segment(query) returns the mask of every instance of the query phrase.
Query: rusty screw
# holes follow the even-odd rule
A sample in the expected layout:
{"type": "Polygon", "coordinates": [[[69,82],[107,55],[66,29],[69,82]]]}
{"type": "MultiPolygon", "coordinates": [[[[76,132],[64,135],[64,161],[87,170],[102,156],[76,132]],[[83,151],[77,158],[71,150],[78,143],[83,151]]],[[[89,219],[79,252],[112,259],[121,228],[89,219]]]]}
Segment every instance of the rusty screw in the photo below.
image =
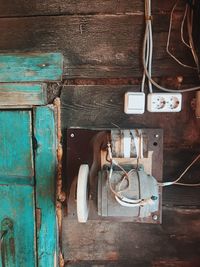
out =
{"type": "Polygon", "coordinates": [[[158,220],[158,215],[154,214],[152,217],[153,220],[156,221],[158,220]]]}

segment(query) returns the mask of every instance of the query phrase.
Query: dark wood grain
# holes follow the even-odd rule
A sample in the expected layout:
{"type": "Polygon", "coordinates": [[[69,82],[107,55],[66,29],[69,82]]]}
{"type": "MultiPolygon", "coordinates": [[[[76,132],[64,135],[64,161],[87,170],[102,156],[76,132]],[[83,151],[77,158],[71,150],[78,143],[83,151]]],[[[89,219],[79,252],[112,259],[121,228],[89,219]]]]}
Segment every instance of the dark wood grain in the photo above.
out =
{"type": "MultiPolygon", "coordinates": [[[[163,224],[159,226],[157,225],[139,225],[132,223],[114,223],[96,221],[85,224],[80,224],[76,222],[69,222],[66,217],[63,221],[63,246],[65,259],[74,261],[83,260],[115,261],[117,267],[118,262],[126,262],[120,266],[183,266],[197,267],[199,262],[200,244],[199,219],[200,210],[195,210],[167,209],[165,208],[163,212],[163,224]],[[189,265],[178,265],[181,262],[189,265]],[[170,265],[170,262],[174,264],[177,263],[177,265],[170,265]],[[132,265],[132,263],[137,265],[132,265]]],[[[71,266],[84,266],[77,263],[71,266]]],[[[110,266],[106,264],[102,266],[110,266]]]]}
{"type": "Polygon", "coordinates": [[[67,261],[65,265],[65,267],[123,267],[172,267],[199,267],[199,258],[195,258],[197,259],[188,260],[170,259],[158,260],[152,263],[150,262],[145,261],[141,262],[142,261],[128,260],[123,260],[115,261],[111,260],[107,261],[105,260],[101,260],[95,261],[97,260],[91,261],[93,260],[86,261],[88,260],[82,261],[67,261]]]}
{"type": "MultiPolygon", "coordinates": [[[[65,57],[64,68],[64,79],[80,79],[67,82],[78,84],[104,84],[104,86],[70,86],[62,88],[62,123],[64,129],[71,126],[80,127],[113,127],[112,123],[125,127],[141,126],[146,127],[160,127],[164,129],[164,180],[176,178],[197,153],[200,145],[199,130],[200,122],[195,119],[194,112],[189,106],[194,94],[185,94],[183,100],[183,112],[176,114],[152,114],[146,112],[143,116],[125,115],[123,111],[123,95],[128,90],[139,90],[139,86],[123,86],[119,84],[139,83],[142,75],[141,57],[144,28],[144,1],[138,0],[108,0],[104,1],[98,0],[17,0],[1,0],[0,5],[1,28],[0,51],[6,53],[16,51],[22,52],[33,51],[53,52],[58,51],[63,53],[65,57]],[[85,80],[96,77],[97,81],[85,80]],[[114,86],[105,85],[113,82],[114,86]],[[116,78],[114,82],[109,78],[116,78]]],[[[163,225],[156,226],[99,222],[90,222],[86,225],[81,225],[65,217],[63,221],[63,248],[66,266],[110,266],[119,267],[123,266],[146,267],[199,267],[200,257],[199,212],[199,189],[174,187],[164,189],[164,202],[163,225]]],[[[157,77],[166,76],[183,76],[184,80],[188,78],[198,77],[193,71],[181,67],[166,54],[166,45],[169,22],[169,14],[176,0],[161,1],[153,0],[154,53],[153,68],[153,75],[157,77]]],[[[191,54],[183,45],[180,40],[180,28],[185,0],[180,0],[173,22],[170,48],[176,56],[187,64],[193,64],[191,54]]],[[[60,86],[53,85],[48,87],[48,97],[51,101],[55,95],[59,94],[60,86]]],[[[198,163],[184,179],[198,181],[198,163]]],[[[195,27],[195,41],[199,44],[199,28],[195,27]]],[[[195,15],[198,24],[199,16],[195,15]]]]}
{"type": "MultiPolygon", "coordinates": [[[[143,14],[128,14],[124,15],[98,15],[76,16],[46,16],[18,18],[0,18],[1,30],[0,51],[6,53],[16,51],[27,51],[54,52],[58,51],[63,53],[65,58],[64,67],[64,78],[88,78],[129,77],[142,77],[142,71],[141,57],[142,51],[142,44],[144,29],[144,18],[143,14]]],[[[153,24],[154,30],[154,47],[153,76],[163,76],[172,74],[181,76],[183,75],[190,76],[195,72],[180,66],[166,54],[166,45],[169,20],[169,15],[160,15],[155,15],[153,24]]],[[[177,57],[185,61],[185,63],[192,64],[192,57],[189,50],[185,46],[181,44],[179,28],[182,17],[182,13],[178,13],[174,18],[174,22],[176,26],[173,32],[170,46],[177,57]]]]}
{"type": "MultiPolygon", "coordinates": [[[[133,0],[120,0],[116,1],[110,0],[103,1],[99,0],[92,0],[94,1],[86,0],[42,0],[32,0],[28,1],[24,0],[10,0],[6,1],[0,1],[0,17],[17,16],[26,16],[49,15],[74,14],[109,14],[130,13],[134,13],[143,12],[144,8],[144,2],[139,0],[131,1],[133,0]]],[[[155,0],[153,3],[153,12],[161,13],[169,12],[175,2],[172,0],[165,1],[155,0]]]]}
{"type": "Polygon", "coordinates": [[[191,101],[194,96],[191,92],[186,95],[183,95],[183,110],[179,113],[156,113],[145,112],[143,115],[128,115],[123,112],[124,104],[124,94],[128,91],[137,91],[141,88],[138,86],[108,86],[67,86],[63,87],[61,96],[62,106],[62,122],[63,128],[72,127],[86,127],[90,128],[101,127],[113,128],[115,124],[121,127],[135,127],[164,128],[164,148],[188,147],[200,145],[199,130],[200,122],[195,118],[194,113],[191,108],[191,101]]]}
{"type": "MultiPolygon", "coordinates": [[[[195,148],[181,149],[180,146],[176,146],[176,147],[164,150],[164,154],[163,175],[164,173],[163,181],[172,181],[178,178],[183,172],[186,168],[195,158],[199,153],[199,148],[195,148]]],[[[180,207],[185,208],[200,207],[200,187],[189,187],[179,186],[173,185],[175,186],[168,186],[163,189],[163,205],[170,207],[180,207]]],[[[189,183],[200,183],[199,171],[200,167],[200,163],[198,160],[188,171],[183,177],[180,182],[189,183]]]]}

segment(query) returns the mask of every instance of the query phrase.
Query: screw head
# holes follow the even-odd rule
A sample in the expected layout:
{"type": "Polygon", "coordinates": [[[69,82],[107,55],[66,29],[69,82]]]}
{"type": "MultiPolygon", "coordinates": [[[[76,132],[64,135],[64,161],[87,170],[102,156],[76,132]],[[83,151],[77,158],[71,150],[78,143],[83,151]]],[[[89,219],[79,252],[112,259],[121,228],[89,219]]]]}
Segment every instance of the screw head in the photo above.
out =
{"type": "Polygon", "coordinates": [[[70,135],[71,138],[74,138],[75,136],[74,132],[73,134],[72,132],[70,135]]]}
{"type": "Polygon", "coordinates": [[[153,220],[156,221],[158,220],[158,215],[156,214],[155,213],[152,217],[153,220]]]}

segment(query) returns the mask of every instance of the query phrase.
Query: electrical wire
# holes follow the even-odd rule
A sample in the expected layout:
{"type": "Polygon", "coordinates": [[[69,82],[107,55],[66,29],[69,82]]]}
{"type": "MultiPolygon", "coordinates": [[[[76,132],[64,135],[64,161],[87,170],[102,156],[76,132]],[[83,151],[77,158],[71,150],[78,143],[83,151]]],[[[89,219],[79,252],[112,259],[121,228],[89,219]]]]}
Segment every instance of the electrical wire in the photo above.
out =
{"type": "Polygon", "coordinates": [[[158,183],[158,185],[162,187],[174,185],[189,186],[193,187],[198,186],[200,186],[200,183],[190,184],[185,183],[181,183],[179,182],[182,178],[187,172],[200,158],[200,153],[187,167],[176,180],[170,182],[158,183]]]}
{"type": "MultiPolygon", "coordinates": [[[[149,41],[149,53],[148,68],[150,76],[152,75],[152,62],[153,48],[152,31],[152,26],[151,19],[152,21],[151,10],[151,0],[148,0],[147,3],[147,11],[148,17],[146,18],[148,26],[149,38],[148,37],[149,41]]],[[[152,94],[153,88],[152,90],[152,85],[150,81],[148,81],[149,85],[149,90],[152,94]]]]}
{"type": "MultiPolygon", "coordinates": [[[[189,39],[189,43],[193,57],[197,67],[198,71],[198,73],[200,68],[199,63],[199,61],[195,48],[193,40],[192,31],[193,33],[193,7],[194,6],[190,7],[187,17],[187,26],[189,39]]],[[[192,2],[192,4],[194,4],[194,0],[192,2]]]]}
{"type": "Polygon", "coordinates": [[[186,3],[185,10],[183,18],[181,25],[181,37],[182,43],[186,45],[189,49],[191,49],[190,45],[185,41],[184,36],[184,27],[187,14],[188,10],[188,6],[186,3]]]}
{"type": "Polygon", "coordinates": [[[122,194],[125,190],[116,191],[112,186],[111,180],[113,171],[113,165],[115,165],[119,167],[124,173],[125,175],[122,179],[119,186],[120,188],[125,178],[126,179],[127,179],[129,183],[130,176],[131,173],[137,171],[134,169],[132,169],[127,173],[124,169],[117,161],[113,159],[112,155],[111,146],[109,142],[107,146],[108,152],[108,156],[109,154],[111,164],[109,173],[108,180],[109,187],[111,191],[115,196],[116,199],[121,205],[129,207],[138,207],[143,206],[148,204],[151,205],[155,202],[154,201],[152,198],[142,199],[131,199],[124,196],[122,194]]]}
{"type": "MultiPolygon", "coordinates": [[[[187,68],[196,69],[198,68],[191,66],[190,66],[181,62],[181,61],[170,52],[169,47],[171,34],[172,28],[173,15],[179,1],[180,0],[177,0],[175,4],[172,9],[170,16],[170,20],[168,34],[167,41],[166,50],[169,55],[178,63],[182,66],[187,68]]],[[[188,12],[185,12],[186,14],[183,15],[186,16],[187,13],[188,12]]],[[[181,27],[181,31],[183,30],[182,28],[182,24],[181,27]]],[[[191,49],[191,47],[189,44],[189,48],[191,49]]]]}
{"type": "MultiPolygon", "coordinates": [[[[148,59],[147,56],[152,53],[150,52],[150,47],[149,49],[149,53],[147,49],[149,40],[150,40],[150,44],[152,40],[152,48],[153,46],[153,39],[152,32],[153,31],[149,30],[149,25],[151,25],[151,17],[149,17],[149,14],[151,14],[151,11],[147,9],[151,8],[151,0],[145,0],[145,17],[146,25],[145,30],[143,43],[142,60],[144,71],[146,77],[150,83],[160,90],[164,91],[165,92],[173,92],[171,93],[178,92],[182,93],[200,90],[200,86],[191,87],[191,88],[180,89],[176,89],[166,88],[160,85],[152,79],[151,74],[151,68],[149,68],[149,63],[151,66],[152,60],[152,58],[148,59]],[[147,63],[148,61],[148,65],[147,63]]],[[[169,27],[169,33],[167,45],[169,45],[170,36],[172,24],[172,20],[169,27]]],[[[174,9],[175,9],[178,2],[178,0],[177,1],[174,6],[171,13],[171,17],[172,19],[174,9]]],[[[152,90],[149,88],[150,93],[152,93],[152,90]]],[[[189,27],[190,31],[192,30],[191,27],[189,27]]],[[[143,90],[143,83],[141,89],[143,90]]],[[[143,77],[142,84],[144,79],[143,77]]]]}
{"type": "MultiPolygon", "coordinates": [[[[145,18],[147,34],[147,40],[145,46],[145,65],[148,70],[150,77],[152,73],[152,64],[153,46],[152,33],[152,29],[151,18],[152,20],[151,11],[151,0],[145,0],[145,18]]],[[[143,75],[141,87],[141,91],[144,92],[144,88],[146,76],[145,72],[144,70],[143,75]]],[[[148,81],[148,87],[151,94],[153,92],[152,85],[151,81],[148,81]]]]}
{"type": "Polygon", "coordinates": [[[195,187],[196,187],[200,186],[200,183],[192,184],[180,183],[176,183],[176,185],[182,186],[195,187]]]}
{"type": "Polygon", "coordinates": [[[147,77],[155,87],[163,91],[168,92],[178,92],[182,93],[194,91],[200,90],[200,86],[193,87],[184,89],[176,89],[166,88],[160,85],[152,79],[145,65],[145,58],[144,56],[145,52],[145,48],[144,48],[146,41],[147,35],[145,31],[144,43],[143,48],[143,60],[142,58],[144,70],[147,77]]]}

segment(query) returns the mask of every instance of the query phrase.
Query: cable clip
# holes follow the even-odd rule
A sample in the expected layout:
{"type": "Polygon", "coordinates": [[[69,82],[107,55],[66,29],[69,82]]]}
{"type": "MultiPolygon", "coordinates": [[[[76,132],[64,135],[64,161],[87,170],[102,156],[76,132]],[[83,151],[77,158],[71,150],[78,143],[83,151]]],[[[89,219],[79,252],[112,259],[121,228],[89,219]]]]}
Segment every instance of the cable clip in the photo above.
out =
{"type": "Polygon", "coordinates": [[[151,14],[150,16],[146,15],[145,18],[146,21],[153,21],[153,16],[151,14]]]}

